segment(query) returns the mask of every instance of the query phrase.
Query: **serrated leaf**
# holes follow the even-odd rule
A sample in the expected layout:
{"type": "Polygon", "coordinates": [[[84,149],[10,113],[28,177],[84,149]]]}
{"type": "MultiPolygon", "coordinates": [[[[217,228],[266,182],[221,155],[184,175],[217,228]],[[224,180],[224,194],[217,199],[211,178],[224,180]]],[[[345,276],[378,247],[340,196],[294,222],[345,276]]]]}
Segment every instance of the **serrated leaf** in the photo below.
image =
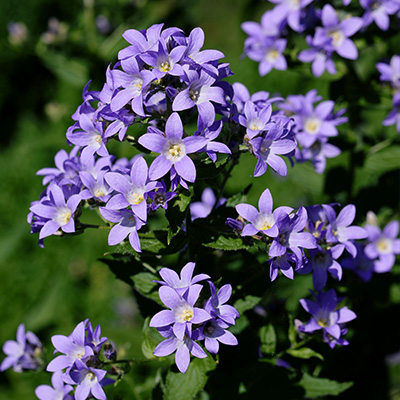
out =
{"type": "Polygon", "coordinates": [[[141,272],[136,274],[131,277],[134,284],[134,287],[139,293],[148,298],[151,299],[161,305],[163,305],[159,297],[158,293],[158,289],[159,285],[155,282],[152,281],[158,279],[157,276],[148,272],[141,272]]]}
{"type": "Polygon", "coordinates": [[[309,348],[303,347],[304,348],[294,349],[289,349],[288,348],[287,353],[294,357],[304,359],[308,359],[312,357],[315,357],[324,360],[323,356],[320,354],[309,348]]]}
{"type": "Polygon", "coordinates": [[[249,295],[248,295],[243,299],[239,299],[234,303],[234,307],[238,310],[239,314],[241,314],[250,309],[251,309],[257,305],[261,299],[261,297],[249,295]]]}
{"type": "Polygon", "coordinates": [[[179,372],[173,372],[170,370],[167,375],[164,391],[164,400],[192,400],[197,393],[204,388],[208,378],[207,373],[215,369],[216,367],[216,362],[209,356],[203,359],[195,358],[191,360],[188,370],[183,374],[179,372]]]}
{"type": "Polygon", "coordinates": [[[336,381],[324,378],[320,378],[314,377],[306,373],[305,372],[298,384],[300,386],[305,390],[305,398],[317,398],[321,396],[326,396],[331,395],[333,396],[338,395],[348,389],[353,385],[353,382],[345,382],[341,383],[336,381]]]}
{"type": "Polygon", "coordinates": [[[268,325],[261,327],[259,331],[259,336],[261,343],[261,351],[266,354],[271,354],[275,353],[276,347],[276,333],[274,328],[272,324],[268,324],[268,325]]]}
{"type": "Polygon", "coordinates": [[[247,200],[247,194],[252,186],[252,184],[249,184],[243,191],[232,196],[227,199],[226,204],[227,207],[234,207],[239,204],[241,203],[245,203],[247,200]]]}
{"type": "Polygon", "coordinates": [[[205,246],[210,248],[223,250],[230,251],[235,251],[245,249],[249,249],[251,246],[247,243],[245,239],[241,238],[242,237],[230,236],[221,234],[216,236],[215,240],[210,241],[206,243],[201,243],[205,246]]]}

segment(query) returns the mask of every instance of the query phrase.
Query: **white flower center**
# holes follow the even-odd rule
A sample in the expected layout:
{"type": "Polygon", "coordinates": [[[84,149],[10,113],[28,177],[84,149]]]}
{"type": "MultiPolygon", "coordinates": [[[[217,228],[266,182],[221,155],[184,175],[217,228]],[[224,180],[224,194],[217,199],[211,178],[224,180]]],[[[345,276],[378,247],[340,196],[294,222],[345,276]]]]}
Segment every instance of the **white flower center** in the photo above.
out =
{"type": "Polygon", "coordinates": [[[175,163],[181,160],[186,154],[186,150],[185,145],[182,140],[176,139],[170,141],[169,142],[168,140],[163,150],[163,154],[165,158],[173,163],[175,163]]]}
{"type": "Polygon", "coordinates": [[[272,214],[260,214],[257,218],[254,225],[258,230],[267,230],[271,228],[272,228],[275,223],[275,220],[272,214]]]}
{"type": "Polygon", "coordinates": [[[252,120],[248,122],[247,127],[252,130],[254,131],[258,131],[262,129],[263,128],[263,124],[262,123],[259,119],[255,119],[257,120],[252,120]]]}
{"type": "Polygon", "coordinates": [[[159,70],[163,72],[169,72],[172,68],[169,62],[170,61],[165,61],[161,63],[159,67],[159,70]]]}
{"type": "Polygon", "coordinates": [[[329,37],[333,38],[332,39],[332,44],[335,48],[340,47],[343,42],[345,38],[345,37],[342,31],[338,30],[334,30],[329,33],[329,37]]]}
{"type": "Polygon", "coordinates": [[[133,205],[137,205],[141,203],[144,199],[144,195],[143,190],[139,190],[141,189],[135,187],[127,194],[126,198],[129,203],[133,205]]]}
{"type": "Polygon", "coordinates": [[[57,209],[55,216],[53,219],[56,222],[61,226],[62,226],[66,225],[69,221],[71,217],[72,214],[70,209],[67,207],[61,207],[57,209]]]}
{"type": "Polygon", "coordinates": [[[392,240],[391,240],[387,238],[382,238],[377,241],[376,246],[377,249],[379,254],[388,254],[392,253],[392,240]]]}
{"type": "Polygon", "coordinates": [[[191,320],[194,316],[194,314],[193,307],[189,305],[191,304],[185,303],[187,304],[183,304],[176,309],[175,312],[175,318],[176,322],[181,323],[187,322],[191,320]]]}
{"type": "Polygon", "coordinates": [[[304,124],[304,131],[309,134],[315,135],[316,134],[320,131],[321,124],[321,120],[319,118],[315,117],[311,117],[307,118],[304,124]]]}
{"type": "Polygon", "coordinates": [[[275,49],[270,49],[272,50],[267,51],[265,58],[270,64],[274,64],[276,62],[280,55],[279,51],[275,49]]]}

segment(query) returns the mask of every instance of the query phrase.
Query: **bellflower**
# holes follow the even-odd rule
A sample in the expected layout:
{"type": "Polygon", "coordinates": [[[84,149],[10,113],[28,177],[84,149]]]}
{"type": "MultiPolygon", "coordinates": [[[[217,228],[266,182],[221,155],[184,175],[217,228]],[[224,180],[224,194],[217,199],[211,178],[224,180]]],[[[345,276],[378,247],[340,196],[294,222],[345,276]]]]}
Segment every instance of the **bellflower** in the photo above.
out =
{"type": "MultiPolygon", "coordinates": [[[[202,193],[201,197],[201,201],[197,202],[190,203],[190,209],[191,217],[192,221],[197,218],[206,218],[211,212],[216,202],[216,198],[214,193],[211,188],[205,188],[202,193]]],[[[216,208],[220,206],[226,202],[226,198],[221,198],[218,202],[216,208]]]]}
{"type": "Polygon", "coordinates": [[[269,0],[276,5],[273,10],[284,19],[286,19],[288,24],[294,31],[298,32],[302,32],[305,28],[304,24],[301,24],[301,18],[305,8],[314,0],[300,0],[296,1],[290,0],[269,0]]]}
{"type": "Polygon", "coordinates": [[[217,354],[219,350],[219,343],[221,343],[232,346],[239,344],[235,336],[230,332],[224,328],[225,324],[221,328],[221,323],[217,320],[213,320],[207,322],[203,325],[201,334],[199,336],[199,340],[205,339],[204,345],[209,352],[213,354],[217,354]]]}
{"type": "Polygon", "coordinates": [[[224,91],[221,87],[216,86],[212,86],[216,80],[203,70],[198,71],[192,70],[188,68],[184,68],[185,75],[184,75],[183,79],[187,86],[185,89],[178,93],[172,104],[173,111],[180,111],[193,108],[196,105],[198,112],[198,128],[201,130],[213,124],[215,120],[215,110],[214,106],[211,102],[222,104],[225,104],[224,91]]]}
{"type": "Polygon", "coordinates": [[[196,284],[189,287],[182,296],[175,290],[168,286],[162,286],[159,290],[159,294],[161,301],[171,310],[164,310],[154,315],[149,324],[150,327],[155,327],[160,328],[172,325],[173,333],[180,341],[184,341],[185,335],[186,335],[190,338],[192,335],[192,324],[200,324],[212,318],[209,313],[203,309],[194,306],[199,296],[202,286],[196,284]]]}
{"type": "Polygon", "coordinates": [[[58,371],[53,374],[51,379],[52,387],[48,385],[40,385],[35,389],[35,393],[39,400],[74,400],[74,396],[69,394],[73,389],[72,385],[65,384],[62,378],[62,372],[58,371]]]}
{"type": "Polygon", "coordinates": [[[94,354],[92,348],[86,344],[85,331],[85,322],[79,323],[70,336],[58,335],[53,336],[51,340],[57,352],[63,353],[63,355],[59,355],[48,364],[47,371],[54,372],[60,371],[66,368],[72,367],[76,360],[86,360],[94,354]]]}
{"type": "Polygon", "coordinates": [[[174,289],[181,295],[183,295],[189,287],[203,280],[207,279],[211,279],[209,275],[204,274],[200,274],[193,276],[195,266],[195,262],[188,262],[182,269],[180,273],[180,278],[174,270],[167,268],[162,268],[159,272],[164,281],[156,281],[160,284],[174,289]]]}
{"type": "Polygon", "coordinates": [[[323,205],[325,211],[330,223],[326,233],[326,240],[330,243],[341,243],[352,256],[355,257],[357,249],[351,240],[358,239],[363,239],[367,237],[368,233],[364,228],[356,226],[348,226],[354,221],[356,210],[354,205],[351,204],[346,206],[342,209],[337,217],[333,208],[328,205],[323,205]]]}
{"type": "Polygon", "coordinates": [[[379,72],[381,73],[380,80],[389,82],[395,88],[400,88],[400,55],[394,55],[391,59],[389,64],[385,63],[377,63],[376,66],[379,72]]]}
{"type": "Polygon", "coordinates": [[[105,170],[98,172],[97,178],[94,178],[90,173],[83,171],[80,172],[79,175],[82,182],[85,187],[80,193],[81,198],[85,200],[93,198],[100,200],[102,202],[107,202],[110,197],[110,186],[105,182],[104,175],[108,172],[105,170]]]}
{"type": "Polygon", "coordinates": [[[281,214],[286,215],[292,211],[292,209],[288,207],[280,207],[273,211],[273,201],[272,196],[268,188],[261,194],[258,203],[259,211],[253,206],[249,204],[243,203],[237,205],[236,210],[241,217],[251,223],[246,225],[245,225],[240,236],[255,236],[259,231],[270,237],[277,237],[279,233],[279,229],[275,222],[281,214]]]}
{"type": "Polygon", "coordinates": [[[382,122],[382,125],[387,126],[396,125],[397,132],[400,134],[400,92],[398,92],[394,94],[393,99],[393,108],[382,122]]]}
{"type": "Polygon", "coordinates": [[[106,206],[107,209],[113,210],[124,209],[128,207],[131,207],[132,212],[144,222],[147,220],[147,193],[158,187],[158,182],[148,182],[148,169],[147,164],[143,157],[137,157],[134,161],[131,167],[130,174],[129,176],[116,172],[110,172],[105,175],[105,181],[118,193],[111,197],[106,206]]]}
{"type": "Polygon", "coordinates": [[[166,122],[165,137],[161,131],[158,133],[148,133],[141,136],[138,141],[141,145],[150,150],[160,154],[152,163],[149,170],[149,176],[152,180],[160,178],[173,168],[178,175],[186,181],[194,182],[196,178],[196,169],[194,163],[187,154],[193,153],[204,147],[209,140],[199,136],[193,136],[182,138],[183,134],[183,125],[178,113],[174,112],[170,116],[166,122]]]}
{"type": "Polygon", "coordinates": [[[324,334],[324,338],[329,344],[330,337],[337,340],[342,336],[342,324],[350,321],[356,318],[356,314],[345,306],[337,310],[338,301],[339,301],[333,288],[326,292],[327,293],[320,292],[315,295],[315,301],[301,298],[300,303],[305,310],[313,316],[306,324],[299,325],[297,328],[300,332],[311,333],[322,330],[324,334]]]}
{"type": "Polygon", "coordinates": [[[118,210],[110,210],[106,208],[102,207],[99,210],[101,215],[108,221],[116,223],[111,229],[108,238],[108,243],[110,246],[115,245],[121,242],[128,236],[129,242],[134,250],[141,253],[140,240],[137,232],[145,223],[139,218],[130,210],[125,209],[117,211],[118,210]]]}
{"type": "Polygon", "coordinates": [[[171,354],[176,351],[175,358],[175,362],[180,372],[185,374],[190,363],[190,354],[198,358],[205,358],[208,356],[201,347],[193,340],[189,336],[185,335],[182,341],[177,337],[176,337],[171,327],[164,328],[158,328],[159,333],[167,339],[158,344],[153,353],[156,357],[163,357],[171,354]]]}
{"type": "Polygon", "coordinates": [[[158,209],[160,206],[165,209],[169,208],[168,207],[168,202],[177,195],[177,193],[173,191],[169,192],[166,191],[166,187],[165,182],[161,181],[158,186],[155,190],[148,193],[149,198],[153,201],[151,205],[151,209],[154,210],[158,209]]]}
{"type": "Polygon", "coordinates": [[[238,118],[240,125],[246,127],[246,132],[249,138],[251,139],[258,135],[261,132],[269,128],[268,122],[270,122],[272,111],[271,105],[266,106],[260,110],[258,110],[254,103],[250,101],[246,101],[244,108],[244,115],[239,115],[239,118],[238,118]]]}
{"type": "Polygon", "coordinates": [[[22,372],[28,370],[38,370],[41,366],[43,362],[42,357],[43,352],[42,345],[40,341],[35,334],[29,331],[25,331],[25,326],[21,323],[17,329],[16,340],[7,340],[3,346],[3,351],[6,355],[6,357],[2,362],[0,366],[0,371],[3,371],[11,367],[12,367],[15,372],[22,372]]]}
{"type": "Polygon", "coordinates": [[[389,16],[396,13],[400,9],[400,5],[397,1],[389,0],[360,0],[360,5],[364,8],[365,12],[362,18],[364,27],[369,26],[373,21],[380,29],[385,31],[388,30],[390,22],[389,16]]]}
{"type": "Polygon", "coordinates": [[[371,259],[365,254],[365,246],[357,242],[355,244],[357,250],[357,254],[355,258],[350,256],[345,258],[341,261],[341,265],[345,268],[349,269],[353,271],[365,282],[370,281],[373,275],[374,271],[375,262],[371,259]]]}
{"type": "Polygon", "coordinates": [[[271,282],[277,278],[279,269],[283,275],[290,279],[294,280],[294,270],[293,265],[297,271],[299,263],[294,254],[286,253],[281,256],[271,258],[268,262],[270,266],[270,278],[271,282]]]}
{"type": "Polygon", "coordinates": [[[62,232],[69,233],[75,232],[75,225],[73,216],[81,200],[80,195],[73,195],[65,201],[63,190],[54,183],[52,186],[48,188],[48,197],[43,198],[40,202],[31,206],[30,210],[35,214],[47,220],[46,222],[40,231],[39,240],[56,233],[61,228],[62,232]]]}
{"type": "Polygon", "coordinates": [[[371,225],[366,225],[366,229],[368,233],[368,243],[365,248],[365,253],[367,257],[374,261],[374,272],[381,273],[390,271],[395,263],[396,255],[400,254],[400,239],[397,238],[399,233],[399,221],[392,221],[386,225],[382,232],[379,227],[371,225]]]}
{"type": "Polygon", "coordinates": [[[348,59],[357,59],[358,55],[357,49],[353,42],[348,38],[352,36],[362,27],[363,23],[362,19],[357,17],[352,17],[339,21],[336,11],[330,4],[326,4],[322,10],[321,18],[323,27],[318,27],[314,38],[315,44],[319,45],[326,42],[327,37],[331,39],[330,45],[330,49],[336,51],[341,56],[348,59]]]}

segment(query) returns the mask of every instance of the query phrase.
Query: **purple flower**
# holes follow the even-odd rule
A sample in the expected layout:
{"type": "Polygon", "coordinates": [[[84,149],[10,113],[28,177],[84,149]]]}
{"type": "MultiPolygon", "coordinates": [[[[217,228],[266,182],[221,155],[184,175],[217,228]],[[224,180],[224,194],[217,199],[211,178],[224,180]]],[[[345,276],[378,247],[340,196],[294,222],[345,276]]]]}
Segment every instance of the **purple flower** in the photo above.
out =
{"type": "Polygon", "coordinates": [[[258,204],[260,212],[254,206],[244,203],[238,204],[235,209],[241,217],[250,222],[250,224],[245,225],[240,236],[255,236],[259,231],[270,237],[274,237],[278,236],[279,232],[278,226],[276,225],[276,221],[279,217],[282,214],[286,215],[292,211],[292,209],[288,207],[280,207],[273,211],[273,201],[272,196],[268,188],[261,194],[258,204]]]}
{"type": "MultiPolygon", "coordinates": [[[[197,218],[206,218],[211,212],[216,202],[216,198],[214,193],[211,188],[205,188],[202,193],[201,197],[201,201],[191,203],[190,206],[191,217],[192,221],[197,218]]],[[[216,208],[220,206],[226,202],[226,198],[223,198],[218,201],[216,208]]]]}
{"type": "Polygon", "coordinates": [[[169,355],[176,351],[175,357],[175,361],[178,368],[181,373],[185,373],[186,372],[190,362],[190,354],[198,358],[205,358],[208,356],[201,347],[196,342],[186,335],[184,336],[183,340],[181,340],[175,336],[172,327],[168,327],[164,328],[159,328],[158,331],[167,339],[158,344],[153,353],[155,356],[160,357],[168,356],[169,355]]]}
{"type": "Polygon", "coordinates": [[[388,16],[394,14],[400,9],[400,5],[398,1],[388,0],[360,0],[360,5],[366,10],[362,18],[364,25],[364,27],[369,26],[373,21],[380,29],[385,31],[388,30],[390,21],[388,16]]]}
{"type": "Polygon", "coordinates": [[[244,108],[244,115],[239,115],[239,121],[240,125],[246,127],[246,132],[249,138],[251,139],[258,135],[261,132],[269,128],[271,124],[269,124],[272,112],[272,108],[270,104],[259,111],[254,103],[250,101],[246,101],[244,108]]]}
{"type": "Polygon", "coordinates": [[[177,193],[173,191],[171,192],[167,192],[165,182],[161,181],[158,186],[155,190],[148,193],[149,198],[154,201],[151,205],[151,209],[154,210],[158,209],[160,206],[167,210],[168,206],[168,202],[177,195],[177,193]]]}
{"type": "Polygon", "coordinates": [[[109,171],[103,170],[98,172],[97,178],[93,177],[93,175],[85,171],[81,171],[79,174],[81,180],[83,184],[86,188],[81,191],[80,194],[81,198],[85,200],[93,198],[102,202],[107,202],[110,197],[110,186],[105,182],[104,175],[109,171]]]}
{"type": "Polygon", "coordinates": [[[112,189],[113,189],[118,193],[112,196],[106,206],[107,209],[113,210],[124,209],[130,206],[133,213],[144,222],[147,220],[147,193],[153,190],[158,186],[158,182],[148,182],[148,169],[147,164],[143,157],[137,157],[132,164],[129,177],[122,173],[110,172],[105,175],[105,179],[112,189]]]}
{"type": "Polygon", "coordinates": [[[102,387],[102,383],[109,383],[109,379],[104,379],[107,372],[103,370],[89,367],[80,360],[79,359],[74,362],[74,367],[69,373],[70,377],[77,385],[75,392],[75,400],[85,400],[91,395],[95,398],[99,400],[106,400],[106,396],[102,387]]]}
{"type": "Polygon", "coordinates": [[[130,244],[135,251],[141,252],[140,241],[137,231],[144,225],[144,222],[139,218],[130,210],[125,209],[119,211],[106,209],[108,208],[100,207],[100,213],[106,220],[117,224],[111,228],[108,238],[108,244],[111,246],[115,245],[121,242],[128,236],[130,244]]]}
{"type": "Polygon", "coordinates": [[[209,313],[203,309],[194,306],[194,305],[198,298],[203,285],[191,285],[185,292],[182,297],[177,291],[168,286],[162,286],[159,290],[159,294],[161,301],[171,310],[164,310],[154,315],[149,324],[150,327],[155,327],[160,328],[172,325],[173,333],[180,341],[184,341],[185,334],[190,338],[192,335],[192,324],[200,324],[212,318],[209,313]]]}
{"type": "Polygon", "coordinates": [[[373,275],[374,271],[375,262],[371,259],[365,254],[365,246],[357,242],[355,244],[357,250],[357,254],[355,258],[351,257],[347,257],[341,261],[341,265],[345,268],[352,270],[365,282],[370,281],[373,275]]]}
{"type": "Polygon", "coordinates": [[[41,343],[35,334],[29,331],[25,332],[25,327],[22,322],[17,329],[16,341],[12,340],[7,340],[3,346],[3,351],[6,355],[6,357],[2,362],[0,366],[0,371],[3,371],[11,367],[12,367],[15,372],[22,372],[26,370],[38,370],[43,363],[42,356],[42,345],[41,343]]]}
{"type": "Polygon", "coordinates": [[[87,345],[85,335],[85,322],[79,323],[70,336],[58,335],[53,336],[51,340],[57,352],[63,353],[65,355],[60,355],[51,361],[47,367],[47,371],[53,372],[60,371],[66,368],[72,367],[76,360],[86,360],[94,354],[92,348],[87,345]]]}
{"type": "Polygon", "coordinates": [[[277,278],[279,270],[288,278],[293,280],[294,276],[294,272],[293,265],[295,265],[297,271],[298,262],[294,254],[286,253],[281,256],[271,258],[268,262],[270,265],[270,276],[271,282],[277,278]]]}
{"type": "Polygon", "coordinates": [[[347,18],[339,22],[337,14],[334,8],[330,4],[326,4],[322,10],[321,18],[323,26],[323,28],[319,27],[316,30],[314,41],[315,45],[321,45],[326,42],[327,38],[331,39],[329,46],[326,47],[327,50],[336,51],[341,56],[348,59],[357,59],[358,55],[357,49],[353,42],[348,38],[352,36],[362,27],[363,23],[362,18],[354,17],[347,18]]]}
{"type": "Polygon", "coordinates": [[[303,31],[305,27],[301,22],[301,18],[304,10],[313,0],[300,0],[296,1],[290,0],[269,0],[273,3],[277,4],[274,9],[274,12],[278,14],[283,18],[287,20],[288,24],[294,31],[299,32],[303,31]]]}
{"type": "Polygon", "coordinates": [[[74,396],[69,394],[73,389],[72,385],[64,384],[62,377],[62,372],[58,371],[53,374],[51,380],[53,387],[46,385],[41,385],[36,388],[35,391],[36,396],[41,400],[73,400],[74,396]]]}
{"type": "Polygon", "coordinates": [[[363,239],[367,237],[367,232],[364,228],[356,226],[348,226],[354,221],[356,210],[354,205],[350,204],[342,209],[337,217],[333,208],[328,205],[323,205],[325,212],[328,217],[330,224],[327,229],[326,236],[327,243],[341,243],[352,256],[356,257],[356,248],[354,244],[351,240],[358,239],[363,239]]]}
{"type": "Polygon", "coordinates": [[[69,233],[75,232],[75,225],[73,216],[81,200],[80,195],[73,195],[65,201],[63,190],[55,184],[54,184],[48,188],[48,197],[43,198],[40,202],[33,205],[30,209],[33,213],[47,220],[46,222],[40,231],[39,240],[56,233],[61,228],[62,232],[69,233]]]}
{"type": "Polygon", "coordinates": [[[386,117],[382,123],[382,125],[387,126],[396,125],[396,129],[400,135],[400,92],[398,92],[394,94],[393,99],[393,108],[386,117]]]}
{"type": "Polygon", "coordinates": [[[220,342],[224,344],[233,346],[238,344],[236,337],[230,332],[224,328],[225,324],[224,323],[222,328],[217,320],[207,321],[203,326],[202,331],[202,336],[199,336],[201,340],[204,336],[205,342],[205,346],[208,351],[213,354],[217,354],[219,350],[219,344],[220,342]]]}
{"type": "Polygon", "coordinates": [[[308,333],[312,333],[323,329],[324,336],[324,340],[330,342],[331,338],[335,341],[339,339],[343,333],[341,325],[356,318],[356,314],[345,306],[336,310],[338,302],[335,290],[331,289],[325,293],[320,292],[315,295],[316,302],[308,299],[301,299],[300,303],[305,310],[313,316],[306,324],[299,325],[297,328],[300,332],[308,333]]]}
{"type": "Polygon", "coordinates": [[[270,247],[269,252],[269,257],[276,257],[284,255],[289,248],[294,253],[298,261],[301,262],[302,258],[302,251],[300,248],[312,249],[317,247],[317,243],[315,237],[311,234],[307,232],[302,232],[307,222],[307,212],[305,208],[301,206],[296,214],[292,216],[281,214],[277,223],[279,230],[279,235],[275,237],[270,247]]]}
{"type": "Polygon", "coordinates": [[[211,279],[209,275],[204,274],[200,274],[193,276],[195,266],[195,262],[188,262],[182,269],[180,273],[180,278],[174,270],[167,268],[162,268],[159,272],[164,281],[156,281],[160,284],[164,286],[168,286],[174,289],[181,295],[183,295],[189,287],[203,280],[207,279],[211,279]]]}
{"type": "Polygon", "coordinates": [[[166,123],[165,136],[161,131],[157,132],[154,127],[152,131],[158,133],[148,133],[140,137],[138,141],[141,145],[150,150],[160,154],[152,163],[149,170],[149,176],[151,180],[159,179],[172,169],[182,178],[186,181],[194,182],[196,178],[196,169],[194,163],[187,154],[193,153],[204,147],[209,140],[199,136],[191,136],[182,139],[183,133],[183,125],[178,113],[175,112],[170,115],[166,123]]]}
{"type": "Polygon", "coordinates": [[[88,321],[88,325],[86,329],[87,331],[87,337],[86,344],[92,348],[95,354],[99,353],[102,346],[108,339],[107,337],[100,337],[101,335],[101,329],[100,325],[97,325],[97,326],[94,330],[90,321],[88,321]]]}
{"type": "Polygon", "coordinates": [[[211,296],[206,302],[204,307],[205,309],[217,323],[221,328],[227,328],[231,325],[235,325],[235,320],[240,317],[239,312],[232,306],[225,304],[231,296],[232,292],[232,286],[229,284],[222,286],[218,291],[213,283],[209,281],[211,292],[211,296]]]}
{"type": "Polygon", "coordinates": [[[216,86],[212,86],[216,80],[203,70],[197,71],[188,68],[184,68],[185,73],[184,78],[184,82],[188,85],[185,89],[178,93],[173,102],[172,107],[173,111],[180,111],[190,109],[196,106],[198,110],[198,128],[201,130],[213,124],[215,120],[215,109],[211,101],[220,104],[225,104],[224,91],[221,87],[216,86]]]}
{"type": "Polygon", "coordinates": [[[380,79],[382,81],[389,81],[394,88],[400,88],[400,55],[395,55],[390,59],[390,64],[384,63],[377,63],[376,66],[378,70],[381,74],[380,79]]]}
{"type": "Polygon", "coordinates": [[[365,248],[365,253],[367,257],[374,261],[374,271],[378,273],[387,272],[391,270],[395,262],[395,255],[400,253],[400,239],[398,239],[399,227],[399,221],[392,221],[385,226],[382,232],[377,226],[369,225],[365,227],[368,233],[368,243],[365,248]]]}

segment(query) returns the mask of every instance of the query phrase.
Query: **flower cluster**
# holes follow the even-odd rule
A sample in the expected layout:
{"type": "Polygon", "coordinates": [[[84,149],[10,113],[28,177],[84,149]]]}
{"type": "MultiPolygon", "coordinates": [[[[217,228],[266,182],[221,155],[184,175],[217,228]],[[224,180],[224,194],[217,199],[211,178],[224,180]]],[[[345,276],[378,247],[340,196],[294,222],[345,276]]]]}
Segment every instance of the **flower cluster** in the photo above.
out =
{"type": "Polygon", "coordinates": [[[331,74],[336,74],[336,67],[333,58],[334,53],[346,59],[354,60],[358,58],[358,51],[354,43],[350,38],[362,29],[366,29],[373,21],[381,30],[388,30],[390,21],[389,16],[397,13],[400,8],[399,2],[390,0],[360,0],[360,17],[354,17],[341,10],[335,10],[331,4],[325,4],[321,10],[315,7],[312,0],[301,0],[297,1],[283,0],[269,0],[276,4],[273,9],[266,11],[261,19],[261,23],[251,22],[243,22],[242,29],[250,36],[245,40],[244,52],[250,59],[259,62],[259,72],[262,77],[273,69],[284,70],[288,67],[284,54],[287,44],[288,27],[297,33],[304,32],[310,32],[305,39],[308,48],[298,53],[298,59],[303,62],[312,62],[312,73],[317,77],[321,76],[326,69],[331,74]]]}
{"type": "Polygon", "coordinates": [[[159,272],[164,281],[157,282],[162,285],[159,290],[159,295],[162,302],[169,309],[158,312],[151,320],[149,326],[157,328],[159,332],[165,339],[155,348],[153,355],[160,357],[169,355],[176,351],[175,358],[176,365],[181,372],[185,374],[190,362],[190,354],[199,358],[204,358],[208,356],[203,349],[197,342],[203,340],[206,349],[211,353],[216,354],[219,350],[219,342],[229,345],[234,345],[238,343],[234,335],[226,329],[235,324],[235,319],[239,317],[238,311],[232,306],[225,304],[231,296],[232,288],[228,283],[217,290],[207,274],[192,275],[196,264],[190,261],[182,268],[180,276],[174,271],[168,268],[162,268],[159,272]],[[207,279],[211,290],[211,297],[206,300],[201,307],[196,307],[203,285],[197,283],[207,279]]]}
{"type": "Polygon", "coordinates": [[[292,117],[295,123],[293,128],[299,146],[296,150],[295,158],[298,162],[311,161],[317,173],[321,174],[325,170],[327,158],[333,158],[337,156],[341,153],[340,149],[328,142],[329,138],[337,136],[338,134],[337,126],[347,122],[348,118],[343,116],[346,110],[342,109],[335,113],[334,108],[335,103],[329,100],[320,102],[316,107],[315,103],[323,99],[317,95],[317,90],[311,90],[305,95],[294,95],[288,96],[285,102],[279,104],[279,108],[292,117]]]}
{"type": "Polygon", "coordinates": [[[299,332],[309,334],[322,330],[323,336],[323,341],[329,344],[332,349],[337,345],[347,345],[350,343],[342,337],[348,332],[344,325],[344,324],[356,318],[356,314],[346,307],[338,308],[339,300],[334,289],[331,289],[325,293],[321,292],[315,294],[313,293],[316,301],[301,298],[300,303],[305,310],[313,316],[308,322],[304,324],[300,321],[296,320],[296,326],[299,332]]]}
{"type": "Polygon", "coordinates": [[[382,62],[377,64],[376,66],[381,75],[380,78],[381,81],[389,83],[393,91],[393,100],[392,98],[393,107],[392,109],[382,123],[384,126],[388,126],[395,125],[398,132],[400,135],[400,55],[395,55],[391,58],[390,63],[386,63],[382,62]]]}
{"type": "Polygon", "coordinates": [[[11,367],[12,367],[15,372],[22,372],[28,370],[39,370],[43,365],[43,348],[41,343],[35,334],[29,331],[25,331],[25,327],[24,324],[20,324],[17,330],[16,341],[12,340],[7,340],[3,346],[3,351],[6,355],[6,357],[2,362],[0,366],[0,371],[3,371],[11,367]]]}
{"type": "Polygon", "coordinates": [[[93,330],[91,322],[87,320],[78,324],[69,336],[59,335],[52,336],[52,342],[55,348],[55,352],[61,353],[47,365],[47,371],[53,372],[52,381],[53,387],[46,385],[37,386],[36,393],[37,397],[41,400],[47,400],[61,398],[64,400],[69,399],[84,400],[89,397],[93,397],[99,400],[105,400],[106,396],[102,387],[114,382],[112,379],[106,377],[107,373],[103,359],[115,360],[115,352],[108,351],[104,345],[108,338],[101,337],[101,329],[99,325],[93,330]],[[75,389],[74,397],[68,394],[75,389]]]}
{"type": "Polygon", "coordinates": [[[367,224],[364,226],[368,234],[365,241],[361,243],[357,243],[357,256],[354,258],[348,258],[343,261],[343,266],[354,271],[365,281],[369,281],[372,277],[374,273],[384,273],[391,270],[395,263],[395,257],[400,254],[400,239],[398,239],[399,231],[399,222],[395,220],[390,222],[381,230],[378,224],[376,216],[373,212],[369,212],[367,216],[367,224]]]}

